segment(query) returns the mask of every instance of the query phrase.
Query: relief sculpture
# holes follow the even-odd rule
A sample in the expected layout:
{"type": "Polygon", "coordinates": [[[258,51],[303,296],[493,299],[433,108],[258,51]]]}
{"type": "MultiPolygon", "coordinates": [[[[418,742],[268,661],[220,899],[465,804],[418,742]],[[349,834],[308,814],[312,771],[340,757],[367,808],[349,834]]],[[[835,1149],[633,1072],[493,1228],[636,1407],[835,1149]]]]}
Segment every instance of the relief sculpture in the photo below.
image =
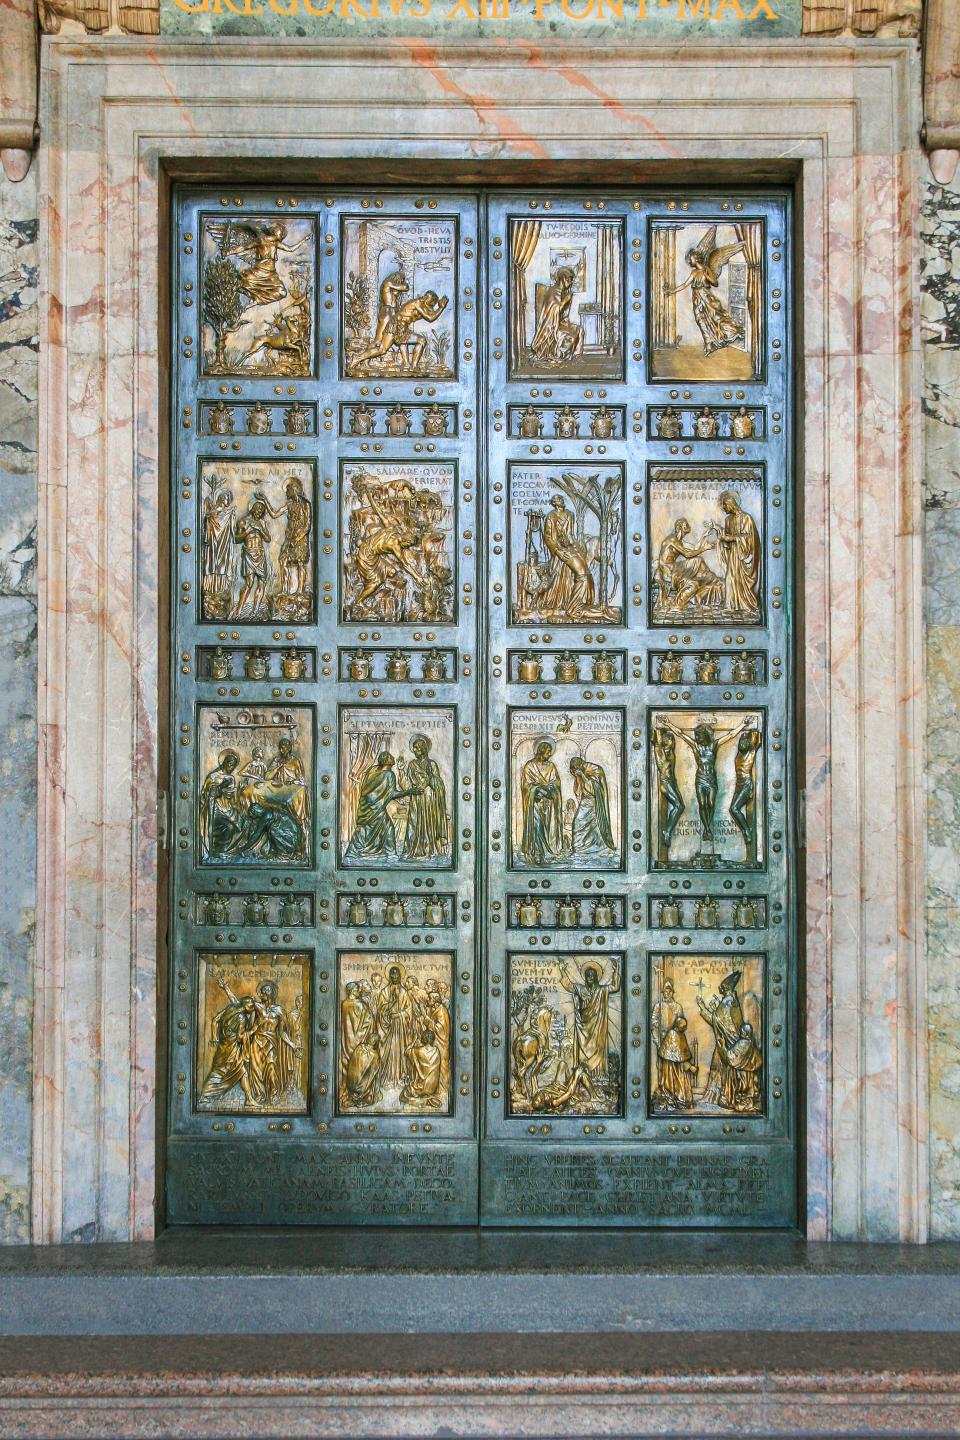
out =
{"type": "Polygon", "coordinates": [[[201,309],[203,324],[203,369],[209,375],[309,376],[312,366],[312,309],[314,289],[315,231],[313,219],[246,216],[241,220],[209,218],[202,221],[201,309]]]}
{"type": "Polygon", "coordinates": [[[695,624],[712,625],[761,623],[762,614],[762,548],[761,539],[763,492],[760,472],[737,467],[676,467],[652,467],[649,488],[652,623],[656,625],[695,624]]]}
{"type": "Polygon", "coordinates": [[[650,741],[651,844],[655,868],[756,869],[763,861],[763,716],[751,712],[652,711],[650,741]]]}
{"type": "Polygon", "coordinates": [[[566,956],[510,955],[510,1037],[511,1055],[510,1108],[511,1114],[608,1115],[620,1113],[622,1069],[621,957],[576,955],[566,956]]]}
{"type": "Polygon", "coordinates": [[[199,790],[199,862],[209,864],[267,863],[272,864],[309,864],[312,846],[311,799],[313,737],[311,709],[304,706],[288,706],[281,709],[239,706],[203,707],[199,709],[197,722],[199,762],[203,779],[199,790]]]}
{"type": "Polygon", "coordinates": [[[197,1072],[197,1108],[218,1113],[253,1112],[306,1113],[308,1040],[305,1033],[309,1015],[309,957],[302,954],[206,954],[199,956],[199,996],[197,1072]]]}
{"type": "Polygon", "coordinates": [[[622,862],[622,789],[623,717],[620,711],[514,711],[511,717],[512,861],[514,868],[619,869],[622,862]]]}
{"type": "Polygon", "coordinates": [[[738,956],[739,969],[729,970],[730,956],[663,956],[652,960],[651,1059],[651,1107],[653,1114],[729,1114],[756,1115],[762,1113],[763,963],[759,956],[738,956]]]}
{"type": "Polygon", "coordinates": [[[511,572],[511,622],[518,625],[535,624],[577,625],[588,621],[620,624],[623,619],[623,469],[617,464],[590,466],[590,473],[548,463],[510,465],[509,477],[511,572]]]}
{"type": "Polygon", "coordinates": [[[201,619],[208,621],[236,620],[247,623],[304,622],[312,616],[314,600],[314,469],[308,462],[255,462],[202,460],[201,465],[201,619]]]}
{"type": "Polygon", "coordinates": [[[422,463],[377,462],[343,467],[341,521],[341,583],[343,618],[347,622],[379,621],[390,625],[419,621],[446,625],[454,621],[454,568],[452,536],[455,521],[456,467],[452,462],[422,463]]]}
{"type": "Polygon", "coordinates": [[[409,867],[449,865],[452,857],[453,738],[453,711],[399,706],[345,708],[341,713],[341,741],[340,840],[342,864],[349,867],[409,867]]]}
{"type": "Polygon", "coordinates": [[[418,219],[382,215],[375,219],[345,218],[343,222],[344,260],[343,305],[344,365],[347,376],[404,379],[411,377],[450,379],[455,376],[457,222],[452,219],[418,219]]]}
{"type": "Polygon", "coordinates": [[[446,1112],[450,1109],[451,1031],[450,998],[453,958],[449,953],[378,953],[341,953],[338,970],[339,1023],[338,1028],[338,1108],[341,1112],[389,1115],[446,1112]]]}
{"type": "Polygon", "coordinates": [[[511,379],[618,378],[622,370],[622,223],[617,221],[514,219],[510,221],[511,379]]]}
{"type": "Polygon", "coordinates": [[[691,381],[746,381],[760,378],[763,370],[763,222],[747,220],[732,224],[654,222],[651,234],[651,276],[652,280],[651,343],[653,378],[691,381]]]}

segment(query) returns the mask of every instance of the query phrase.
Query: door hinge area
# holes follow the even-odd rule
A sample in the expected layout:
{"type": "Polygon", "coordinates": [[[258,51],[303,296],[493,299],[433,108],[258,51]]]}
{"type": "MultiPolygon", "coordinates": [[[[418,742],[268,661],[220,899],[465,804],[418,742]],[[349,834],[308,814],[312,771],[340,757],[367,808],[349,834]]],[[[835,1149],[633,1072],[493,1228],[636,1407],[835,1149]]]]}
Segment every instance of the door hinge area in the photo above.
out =
{"type": "Polygon", "coordinates": [[[157,838],[158,848],[162,851],[167,851],[169,847],[169,795],[165,789],[158,792],[157,817],[157,838]]]}
{"type": "Polygon", "coordinates": [[[806,850],[806,789],[798,789],[797,794],[796,819],[797,844],[799,849],[806,850]]]}

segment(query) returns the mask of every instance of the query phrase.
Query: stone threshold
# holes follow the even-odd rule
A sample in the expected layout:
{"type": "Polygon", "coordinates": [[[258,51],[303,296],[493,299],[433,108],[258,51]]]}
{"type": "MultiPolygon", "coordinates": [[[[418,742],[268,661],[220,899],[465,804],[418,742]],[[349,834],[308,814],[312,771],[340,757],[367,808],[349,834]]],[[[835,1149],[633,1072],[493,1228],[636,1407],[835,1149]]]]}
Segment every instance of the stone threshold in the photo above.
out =
{"type": "Polygon", "coordinates": [[[928,1332],[960,1336],[960,1246],[943,1243],[925,1246],[807,1243],[796,1235],[769,1232],[663,1233],[589,1230],[367,1230],[170,1230],[154,1243],[0,1248],[0,1336],[339,1335],[534,1335],[545,1331],[588,1338],[595,1333],[780,1332],[928,1332]]]}
{"type": "Polygon", "coordinates": [[[960,1427],[960,1354],[955,1337],[942,1334],[783,1332],[727,1333],[462,1334],[376,1335],[229,1335],[146,1337],[68,1337],[0,1340],[0,1436],[221,1437],[407,1437],[535,1437],[539,1440],[586,1440],[590,1437],[791,1437],[956,1436],[960,1427]]]}

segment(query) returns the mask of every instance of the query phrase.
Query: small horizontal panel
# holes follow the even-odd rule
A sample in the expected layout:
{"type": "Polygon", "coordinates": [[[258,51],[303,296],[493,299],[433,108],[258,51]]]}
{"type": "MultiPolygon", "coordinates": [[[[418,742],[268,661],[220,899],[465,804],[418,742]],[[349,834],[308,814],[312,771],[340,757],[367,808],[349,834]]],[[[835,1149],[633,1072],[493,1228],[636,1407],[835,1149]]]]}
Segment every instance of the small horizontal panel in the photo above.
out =
{"type": "MultiPolygon", "coordinates": [[[[707,650],[703,651],[651,650],[648,655],[648,676],[650,683],[663,685],[710,686],[743,686],[762,685],[766,682],[767,654],[761,650],[719,651],[707,650]]],[[[642,670],[634,678],[644,678],[642,670]]]]}
{"type": "MultiPolygon", "coordinates": [[[[435,440],[450,436],[457,436],[459,432],[459,405],[451,403],[440,403],[434,400],[393,402],[366,399],[358,402],[342,402],[339,408],[339,429],[341,436],[360,437],[376,437],[382,440],[403,438],[408,436],[435,440]]],[[[464,427],[468,432],[471,427],[468,420],[464,427]]],[[[428,387],[427,394],[432,393],[432,387],[428,387]]]]}
{"type": "Polygon", "coordinates": [[[310,893],[294,892],[285,890],[274,892],[231,892],[199,893],[195,895],[195,923],[206,926],[221,926],[225,928],[274,927],[283,928],[308,926],[313,924],[314,896],[310,893]]]}
{"type": "MultiPolygon", "coordinates": [[[[201,401],[199,408],[199,433],[203,435],[228,436],[260,436],[264,435],[293,437],[317,434],[317,404],[228,400],[216,401],[201,401]]],[[[234,448],[239,448],[242,442],[237,442],[234,448]]]]}
{"type": "Polygon", "coordinates": [[[314,710],[310,705],[202,705],[197,707],[197,760],[202,782],[199,788],[198,861],[203,864],[238,865],[247,863],[309,865],[313,849],[313,788],[314,710]]]}
{"type": "Polygon", "coordinates": [[[623,861],[624,749],[624,713],[620,710],[580,709],[564,711],[553,708],[512,710],[509,717],[510,755],[510,804],[511,868],[518,870],[541,869],[620,869],[623,861]]]}
{"type": "Polygon", "coordinates": [[[344,706],[340,712],[340,742],[339,831],[341,864],[347,868],[414,868],[452,865],[456,774],[455,712],[452,707],[386,706],[344,706]]]}
{"type": "Polygon", "coordinates": [[[372,929],[448,927],[456,923],[456,896],[451,893],[397,891],[389,890],[380,893],[358,892],[339,894],[336,899],[336,923],[340,926],[361,929],[372,929]]]}
{"type": "Polygon", "coordinates": [[[409,1116],[450,1114],[452,1107],[451,1066],[452,1031],[450,1002],[455,956],[449,952],[386,951],[368,952],[347,951],[337,954],[338,1029],[337,1034],[337,1108],[340,1115],[409,1116]]]}
{"type": "Polygon", "coordinates": [[[315,464],[299,460],[274,461],[204,460],[200,464],[198,532],[201,536],[200,579],[200,619],[208,622],[229,621],[253,624],[306,622],[312,618],[315,604],[315,464]]]}
{"type": "MultiPolygon", "coordinates": [[[[648,898],[649,924],[652,929],[679,930],[693,928],[712,930],[731,931],[767,928],[767,900],[765,896],[745,893],[716,895],[694,893],[663,895],[653,895],[648,898]]],[[[737,882],[742,886],[747,882],[737,882]]]]}
{"type": "Polygon", "coordinates": [[[602,893],[588,896],[568,894],[547,895],[529,892],[524,894],[512,894],[507,897],[507,922],[509,928],[529,929],[538,931],[556,929],[624,929],[626,924],[626,902],[624,896],[602,893]]]}
{"type": "Polygon", "coordinates": [[[228,643],[214,646],[200,646],[197,650],[197,679],[220,682],[233,680],[260,681],[276,681],[284,684],[314,681],[317,677],[317,653],[315,648],[294,645],[241,647],[228,643]]]}
{"type": "Polygon", "coordinates": [[[735,1145],[632,1145],[614,1142],[562,1145],[538,1134],[517,1142],[487,1142],[483,1147],[481,1180],[484,1223],[510,1225],[716,1227],[721,1226],[751,1228],[793,1225],[796,1221],[796,1162],[792,1144],[761,1147],[740,1142],[735,1145]]]}
{"type": "Polygon", "coordinates": [[[762,868],[765,858],[766,791],[764,737],[766,719],[763,711],[670,709],[650,711],[649,757],[650,829],[653,868],[725,871],[762,868]]]}
{"type": "Polygon", "coordinates": [[[414,378],[449,380],[456,378],[458,302],[457,260],[459,220],[451,216],[413,217],[387,214],[374,217],[346,216],[341,219],[342,251],[341,332],[343,339],[343,372],[346,377],[403,380],[414,378]]]}
{"type": "Polygon", "coordinates": [[[651,465],[648,480],[648,545],[651,624],[655,626],[694,625],[759,625],[763,617],[763,546],[765,533],[763,468],[756,466],[714,465],[651,465]]]}
{"type": "Polygon", "coordinates": [[[619,953],[604,955],[591,953],[535,954],[511,953],[508,958],[511,1069],[507,1113],[513,1116],[596,1117],[619,1116],[623,1109],[623,956],[619,953]]]}
{"type": "Polygon", "coordinates": [[[455,648],[431,646],[427,648],[359,646],[355,648],[341,648],[338,653],[340,680],[353,682],[376,681],[395,683],[421,682],[427,684],[457,681],[458,675],[458,652],[455,648]]]}
{"type": "Polygon", "coordinates": [[[766,438],[766,409],[762,406],[747,405],[703,406],[675,406],[671,404],[663,408],[647,407],[647,438],[653,440],[725,441],[734,444],[766,438]]]}
{"type": "Polygon", "coordinates": [[[316,222],[314,217],[259,213],[201,216],[200,304],[197,324],[202,325],[202,371],[207,376],[307,377],[312,373],[314,356],[313,311],[316,286],[316,222]]]}
{"type": "Polygon", "coordinates": [[[592,439],[599,441],[624,438],[626,431],[626,408],[621,405],[547,404],[531,403],[525,405],[513,404],[508,406],[508,433],[513,438],[536,440],[542,437],[561,440],[592,439]]]}
{"type": "Polygon", "coordinates": [[[553,685],[612,684],[623,683],[626,677],[626,652],[622,650],[571,650],[552,653],[537,652],[532,650],[508,650],[508,672],[511,683],[536,684],[546,681],[553,685]]]}
{"type": "Polygon", "coordinates": [[[658,954],[650,957],[650,1110],[653,1115],[717,1116],[763,1116],[765,1100],[764,1070],[766,993],[764,956],[752,954],[726,955],[694,953],[658,954]]]}
{"type": "Polygon", "coordinates": [[[259,951],[228,953],[203,951],[197,955],[197,1001],[196,1108],[203,1113],[299,1115],[308,1113],[311,1030],[311,956],[305,953],[276,953],[259,951]]]}
{"type": "Polygon", "coordinates": [[[167,1148],[168,1218],[172,1224],[401,1225],[467,1225],[477,1223],[478,1159],[476,1142],[459,1143],[432,1139],[429,1144],[375,1140],[307,1142],[262,1140],[255,1147],[221,1136],[199,1139],[172,1137],[167,1148]]]}

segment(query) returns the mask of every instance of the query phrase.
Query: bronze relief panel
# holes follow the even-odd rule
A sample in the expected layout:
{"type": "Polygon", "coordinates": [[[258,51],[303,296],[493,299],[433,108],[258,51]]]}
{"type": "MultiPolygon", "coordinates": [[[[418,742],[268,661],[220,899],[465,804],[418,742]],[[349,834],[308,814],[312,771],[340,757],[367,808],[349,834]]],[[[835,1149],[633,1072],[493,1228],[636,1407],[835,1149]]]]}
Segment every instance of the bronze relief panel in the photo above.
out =
{"type": "Polygon", "coordinates": [[[650,712],[649,753],[650,832],[653,869],[727,870],[759,870],[765,863],[765,715],[763,711],[723,710],[654,710],[650,712]]]}
{"type": "Polygon", "coordinates": [[[196,1105],[199,1111],[218,1114],[306,1114],[309,1110],[311,983],[311,956],[303,952],[265,952],[223,953],[202,951],[198,956],[197,1003],[196,1105]]]}
{"type": "Polygon", "coordinates": [[[511,867],[516,870],[617,870],[623,867],[623,810],[624,718],[622,710],[559,709],[513,710],[510,715],[511,867]]]}
{"type": "Polygon", "coordinates": [[[693,625],[757,625],[762,623],[764,608],[763,546],[764,542],[764,478],[761,466],[652,466],[648,481],[648,552],[650,563],[651,624],[658,626],[693,625]]]}
{"type": "Polygon", "coordinates": [[[650,991],[652,1002],[650,1017],[650,1108],[653,1115],[760,1116],[764,1108],[765,989],[764,962],[762,955],[663,954],[651,958],[650,991]]]}
{"type": "Polygon", "coordinates": [[[458,221],[455,217],[347,216],[342,219],[342,265],[341,316],[344,375],[354,378],[379,378],[397,381],[415,378],[448,380],[456,377],[458,301],[457,286],[458,221]]]}
{"type": "Polygon", "coordinates": [[[601,221],[579,218],[513,218],[509,219],[510,301],[510,378],[514,380],[541,379],[597,380],[621,378],[623,367],[623,319],[622,312],[623,222],[619,219],[601,221]]]}
{"type": "Polygon", "coordinates": [[[624,468],[621,463],[517,462],[509,465],[508,478],[511,625],[579,625],[587,623],[622,624],[624,619],[624,468]]]}
{"type": "Polygon", "coordinates": [[[286,462],[206,459],[200,462],[199,491],[201,548],[200,583],[201,619],[211,623],[231,621],[249,624],[296,623],[311,619],[315,608],[315,549],[316,475],[314,463],[295,459],[286,462]]]}
{"type": "Polygon", "coordinates": [[[199,705],[196,726],[199,779],[198,863],[206,865],[311,865],[313,856],[313,798],[314,714],[312,706],[300,705],[199,705]]]}
{"type": "Polygon", "coordinates": [[[211,376],[305,377],[313,373],[314,342],[313,325],[316,267],[316,220],[312,217],[245,213],[241,216],[204,216],[201,221],[200,318],[202,325],[202,371],[211,376]]]}

